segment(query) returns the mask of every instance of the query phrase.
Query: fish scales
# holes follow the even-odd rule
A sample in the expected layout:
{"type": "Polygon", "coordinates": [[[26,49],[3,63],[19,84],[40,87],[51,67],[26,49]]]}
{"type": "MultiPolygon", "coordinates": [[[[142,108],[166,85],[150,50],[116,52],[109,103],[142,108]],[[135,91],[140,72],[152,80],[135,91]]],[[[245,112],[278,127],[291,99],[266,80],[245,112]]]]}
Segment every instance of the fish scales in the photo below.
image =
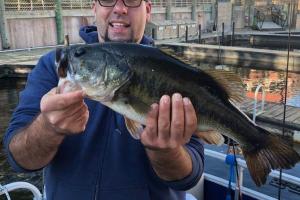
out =
{"type": "Polygon", "coordinates": [[[240,80],[230,72],[197,69],[155,48],[135,44],[113,43],[103,43],[105,44],[77,45],[56,50],[56,61],[60,78],[66,80],[74,85],[76,89],[81,88],[91,98],[98,101],[123,115],[129,132],[136,138],[142,129],[138,127],[141,123],[145,126],[146,116],[150,108],[151,104],[159,102],[160,97],[165,94],[171,95],[176,92],[190,98],[195,108],[198,119],[198,131],[194,134],[209,143],[220,143],[223,138],[220,133],[233,139],[240,144],[252,178],[258,186],[264,184],[267,176],[271,169],[290,168],[300,160],[300,156],[285,141],[254,124],[246,115],[237,108],[234,102],[239,102],[242,98],[240,93],[243,93],[240,80]],[[216,129],[216,132],[205,134],[201,132],[210,129],[216,129]]]}

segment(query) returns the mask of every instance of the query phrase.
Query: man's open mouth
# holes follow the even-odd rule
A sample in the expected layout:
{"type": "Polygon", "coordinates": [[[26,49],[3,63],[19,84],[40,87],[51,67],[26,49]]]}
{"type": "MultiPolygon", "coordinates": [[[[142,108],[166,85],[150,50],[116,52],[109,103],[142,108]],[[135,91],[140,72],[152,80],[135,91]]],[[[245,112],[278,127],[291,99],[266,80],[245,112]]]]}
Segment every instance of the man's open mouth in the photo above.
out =
{"type": "Polygon", "coordinates": [[[108,24],[111,25],[109,26],[116,28],[120,28],[125,27],[126,28],[130,26],[130,25],[126,23],[112,22],[108,24]]]}

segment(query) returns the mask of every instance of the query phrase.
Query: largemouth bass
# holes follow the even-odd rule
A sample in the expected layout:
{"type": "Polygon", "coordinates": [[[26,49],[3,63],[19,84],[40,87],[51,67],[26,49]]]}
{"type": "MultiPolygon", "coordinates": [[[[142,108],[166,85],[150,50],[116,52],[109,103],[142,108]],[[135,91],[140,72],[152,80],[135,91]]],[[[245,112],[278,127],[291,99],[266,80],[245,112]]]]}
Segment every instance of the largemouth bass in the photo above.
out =
{"type": "Polygon", "coordinates": [[[141,124],[145,125],[146,117],[151,105],[159,100],[164,94],[171,95],[177,92],[190,99],[197,113],[198,121],[198,132],[194,134],[209,143],[218,144],[223,143],[222,134],[234,140],[240,144],[252,178],[258,186],[265,184],[267,176],[272,169],[282,168],[287,169],[292,167],[300,160],[300,156],[283,140],[253,123],[245,114],[238,109],[235,103],[242,100],[243,89],[239,78],[232,73],[224,71],[206,70],[204,71],[193,67],[161,51],[157,48],[135,44],[113,43],[103,43],[105,44],[77,45],[56,49],[56,59],[58,74],[60,78],[61,92],[75,88],[84,90],[88,97],[98,101],[125,116],[125,120],[128,130],[136,138],[142,130],[141,124]],[[201,131],[215,129],[217,131],[202,135],[201,131]],[[68,84],[63,83],[67,79],[68,84]]]}

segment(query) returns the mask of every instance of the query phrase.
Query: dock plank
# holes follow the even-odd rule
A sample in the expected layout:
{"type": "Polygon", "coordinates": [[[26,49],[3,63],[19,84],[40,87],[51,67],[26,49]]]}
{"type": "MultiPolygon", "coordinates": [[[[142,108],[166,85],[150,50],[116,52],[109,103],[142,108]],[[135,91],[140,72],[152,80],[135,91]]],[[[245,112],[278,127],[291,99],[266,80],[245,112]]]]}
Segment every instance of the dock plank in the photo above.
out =
{"type": "MultiPolygon", "coordinates": [[[[265,102],[265,107],[264,112],[259,114],[258,116],[262,119],[269,120],[280,124],[283,120],[283,116],[284,106],[282,103],[279,103],[265,102]]],[[[297,127],[296,130],[298,130],[300,126],[300,108],[292,106],[287,106],[286,113],[286,123],[293,126],[293,127],[297,127]]],[[[241,107],[243,111],[251,115],[253,112],[253,100],[252,100],[252,105],[249,101],[251,101],[251,100],[248,100],[244,102],[244,103],[241,107]]]]}
{"type": "MultiPolygon", "coordinates": [[[[274,115],[274,118],[281,119],[283,119],[284,115],[284,104],[282,107],[282,112],[278,113],[279,114],[274,115]]],[[[290,111],[294,109],[292,107],[288,107],[287,105],[286,110],[286,114],[285,114],[287,118],[287,113],[288,115],[290,111]]]]}

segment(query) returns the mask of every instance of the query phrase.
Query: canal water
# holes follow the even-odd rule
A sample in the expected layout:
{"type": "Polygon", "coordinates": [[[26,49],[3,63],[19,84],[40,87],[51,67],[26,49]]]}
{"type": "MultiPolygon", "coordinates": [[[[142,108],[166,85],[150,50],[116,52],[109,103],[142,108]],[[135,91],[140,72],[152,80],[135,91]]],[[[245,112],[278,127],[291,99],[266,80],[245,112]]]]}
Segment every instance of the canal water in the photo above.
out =
{"type": "MultiPolygon", "coordinates": [[[[226,66],[217,66],[216,68],[221,68],[224,70],[230,70],[234,71],[241,76],[246,90],[248,97],[252,98],[257,85],[262,84],[264,85],[267,93],[265,100],[279,103],[284,101],[284,87],[285,75],[283,72],[263,71],[239,68],[233,68],[226,66]]],[[[0,79],[0,136],[1,141],[12,113],[18,102],[18,96],[20,91],[25,87],[26,79],[22,78],[15,79],[12,78],[8,79],[0,79]]],[[[42,182],[41,173],[22,174],[13,172],[6,160],[5,151],[4,153],[2,143],[0,143],[1,147],[0,158],[0,183],[5,184],[16,181],[26,181],[35,185],[41,190],[42,186],[42,182]]],[[[300,74],[289,73],[288,81],[289,79],[288,88],[288,104],[295,106],[300,107],[300,74]]],[[[226,169],[225,167],[216,168],[216,163],[220,162],[211,158],[206,158],[205,171],[219,176],[226,179],[228,177],[226,169]]],[[[245,185],[272,196],[276,198],[277,190],[275,187],[267,185],[257,189],[247,174],[245,176],[245,185]]],[[[300,199],[300,195],[289,192],[286,188],[283,193],[283,199],[295,200],[300,199]]],[[[18,198],[15,199],[21,199],[23,200],[32,199],[32,197],[29,193],[17,192],[18,193],[11,193],[18,198]]],[[[294,169],[287,171],[287,173],[300,176],[300,167],[298,164],[294,169]]],[[[213,146],[207,146],[207,148],[214,149],[218,151],[225,151],[226,146],[218,148],[213,146]]],[[[218,166],[224,166],[222,163],[218,166]]]]}
{"type": "MultiPolygon", "coordinates": [[[[0,146],[0,184],[4,185],[5,184],[17,181],[25,181],[33,184],[41,190],[42,188],[42,179],[41,172],[34,173],[28,174],[15,173],[11,168],[8,163],[6,159],[6,155],[3,149],[3,145],[2,141],[5,131],[7,127],[13,111],[18,103],[18,97],[19,93],[25,86],[26,82],[26,78],[12,78],[6,79],[0,78],[0,138],[1,141],[0,146]]],[[[19,191],[11,193],[12,199],[25,200],[33,199],[30,192],[26,191],[19,190],[19,191]]],[[[0,199],[4,198],[3,194],[0,199]]]]}

